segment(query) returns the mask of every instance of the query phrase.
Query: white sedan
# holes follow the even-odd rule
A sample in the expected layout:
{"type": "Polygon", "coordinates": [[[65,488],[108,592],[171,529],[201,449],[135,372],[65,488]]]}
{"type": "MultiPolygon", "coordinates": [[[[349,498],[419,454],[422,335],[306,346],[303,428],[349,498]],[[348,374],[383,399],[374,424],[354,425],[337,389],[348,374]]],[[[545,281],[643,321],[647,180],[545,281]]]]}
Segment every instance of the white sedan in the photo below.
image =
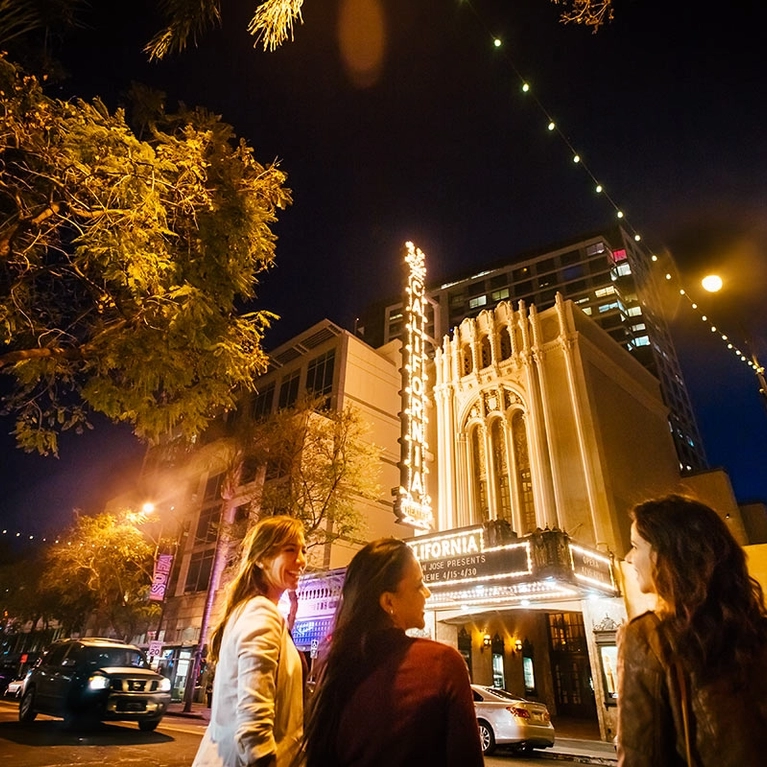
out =
{"type": "Polygon", "coordinates": [[[530,752],[535,748],[546,748],[554,745],[555,733],[546,704],[525,700],[502,689],[479,685],[472,685],[475,709],[479,727],[483,753],[489,756],[495,749],[496,745],[508,745],[521,752],[530,752]]]}

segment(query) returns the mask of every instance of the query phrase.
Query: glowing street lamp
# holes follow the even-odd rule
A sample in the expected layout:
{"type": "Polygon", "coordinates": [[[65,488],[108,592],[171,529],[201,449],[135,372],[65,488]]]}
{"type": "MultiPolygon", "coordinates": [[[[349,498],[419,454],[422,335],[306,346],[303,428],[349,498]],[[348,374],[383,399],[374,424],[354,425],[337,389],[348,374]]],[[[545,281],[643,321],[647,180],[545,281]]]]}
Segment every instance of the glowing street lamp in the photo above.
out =
{"type": "Polygon", "coordinates": [[[701,282],[703,288],[710,293],[715,293],[721,290],[723,286],[723,282],[721,277],[715,274],[711,274],[704,277],[701,282]]]}

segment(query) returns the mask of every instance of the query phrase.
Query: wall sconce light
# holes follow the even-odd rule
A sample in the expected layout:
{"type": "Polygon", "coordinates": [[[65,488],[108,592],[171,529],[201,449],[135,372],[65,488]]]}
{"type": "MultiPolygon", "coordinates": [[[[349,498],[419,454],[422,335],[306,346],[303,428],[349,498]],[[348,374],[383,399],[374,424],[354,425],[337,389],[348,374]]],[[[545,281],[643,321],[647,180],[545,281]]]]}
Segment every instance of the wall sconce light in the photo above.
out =
{"type": "Polygon", "coordinates": [[[522,652],[523,644],[522,640],[518,639],[516,639],[514,643],[514,648],[517,653],[521,653],[522,652]]]}
{"type": "Polygon", "coordinates": [[[486,630],[482,638],[482,644],[480,648],[481,651],[484,651],[484,649],[491,647],[492,641],[490,634],[486,630]]]}

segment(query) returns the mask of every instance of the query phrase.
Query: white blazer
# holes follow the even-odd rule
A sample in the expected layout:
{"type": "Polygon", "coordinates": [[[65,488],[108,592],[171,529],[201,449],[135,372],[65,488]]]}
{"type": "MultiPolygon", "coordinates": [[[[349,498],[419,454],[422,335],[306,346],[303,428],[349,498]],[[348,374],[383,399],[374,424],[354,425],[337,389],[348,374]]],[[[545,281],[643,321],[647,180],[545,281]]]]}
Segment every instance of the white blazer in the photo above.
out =
{"type": "Polygon", "coordinates": [[[289,634],[285,621],[275,604],[265,597],[257,596],[235,608],[224,629],[213,685],[211,720],[199,748],[192,767],[240,767],[252,765],[257,759],[276,753],[278,767],[289,767],[299,749],[303,731],[303,671],[300,657],[289,634]]]}

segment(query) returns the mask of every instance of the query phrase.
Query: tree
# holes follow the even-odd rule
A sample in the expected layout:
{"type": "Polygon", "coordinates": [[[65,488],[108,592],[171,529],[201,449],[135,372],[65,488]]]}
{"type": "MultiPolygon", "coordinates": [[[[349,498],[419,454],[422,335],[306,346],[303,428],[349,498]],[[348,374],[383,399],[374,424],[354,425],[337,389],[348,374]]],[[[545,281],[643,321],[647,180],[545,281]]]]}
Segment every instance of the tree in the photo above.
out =
{"type": "Polygon", "coordinates": [[[252,440],[258,457],[267,464],[266,477],[260,502],[260,515],[286,514],[300,518],[304,523],[308,538],[313,545],[327,544],[339,538],[352,538],[360,534],[363,522],[358,506],[360,499],[376,499],[380,493],[378,482],[381,450],[366,440],[368,430],[358,411],[348,407],[341,411],[318,409],[318,401],[307,401],[294,408],[279,411],[256,427],[252,440]]]}
{"type": "Polygon", "coordinates": [[[253,150],[217,117],[199,108],[167,114],[160,98],[154,111],[144,109],[141,139],[128,127],[123,109],[112,114],[100,100],[69,102],[46,97],[38,81],[0,57],[0,375],[11,382],[11,393],[2,399],[3,412],[14,414],[17,443],[29,452],[56,453],[58,436],[63,430],[88,426],[88,412],[98,411],[112,420],[129,422],[139,438],[154,440],[167,433],[196,437],[215,413],[233,407],[238,390],[248,389],[267,364],[261,338],[274,315],[264,311],[243,311],[253,298],[258,275],[273,264],[276,238],[269,227],[291,198],[276,163],[264,167],[254,159],[253,150]]]}
{"type": "Polygon", "coordinates": [[[89,620],[100,630],[104,629],[127,640],[138,633],[143,633],[159,614],[159,608],[148,600],[153,574],[154,548],[130,520],[127,512],[121,514],[103,513],[96,516],[80,516],[61,542],[51,546],[46,554],[39,587],[39,597],[56,600],[59,607],[57,617],[68,632],[84,629],[89,620]]]}
{"type": "MultiPolygon", "coordinates": [[[[169,54],[183,51],[190,40],[196,44],[198,38],[208,29],[221,23],[220,0],[164,0],[161,4],[168,25],[155,35],[145,48],[151,59],[161,59],[169,54]]],[[[257,5],[247,30],[256,38],[256,44],[262,43],[264,50],[274,50],[288,39],[293,39],[293,27],[296,22],[302,23],[301,11],[304,0],[264,0],[257,5]]],[[[573,23],[591,26],[595,32],[605,23],[613,18],[613,0],[549,0],[555,4],[565,6],[559,18],[564,23],[573,23]]]]}

